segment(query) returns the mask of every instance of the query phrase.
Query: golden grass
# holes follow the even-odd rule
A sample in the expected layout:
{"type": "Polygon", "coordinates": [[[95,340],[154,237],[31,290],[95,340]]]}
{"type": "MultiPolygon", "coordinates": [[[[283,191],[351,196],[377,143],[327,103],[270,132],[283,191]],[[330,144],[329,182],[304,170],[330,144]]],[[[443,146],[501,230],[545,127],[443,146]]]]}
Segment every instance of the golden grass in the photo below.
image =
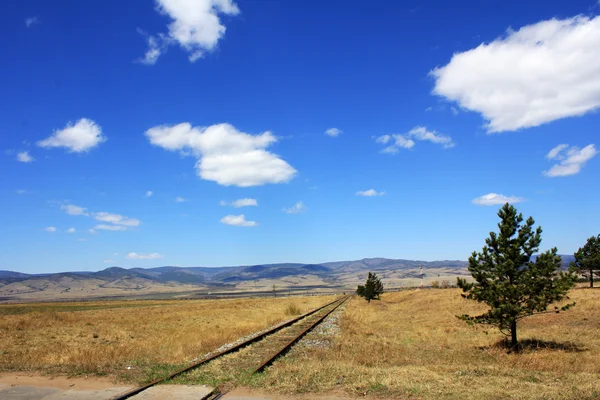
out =
{"type": "Polygon", "coordinates": [[[324,392],[344,392],[350,395],[379,397],[433,399],[600,399],[600,290],[576,289],[571,296],[578,304],[566,313],[538,315],[524,319],[519,326],[519,339],[536,339],[556,344],[554,349],[527,350],[519,354],[510,354],[497,343],[504,337],[493,328],[472,327],[454,317],[458,314],[482,312],[485,307],[475,302],[462,299],[458,289],[414,290],[384,294],[381,301],[368,302],[356,297],[347,305],[341,321],[342,332],[330,349],[295,349],[271,367],[263,377],[249,383],[283,393],[324,392]]]}
{"type": "Polygon", "coordinates": [[[289,313],[290,308],[303,313],[330,301],[334,297],[312,296],[288,298],[260,298],[225,300],[166,301],[121,301],[49,304],[0,305],[0,371],[35,371],[56,374],[80,375],[84,374],[113,376],[125,380],[143,381],[176,367],[234,340],[290,318],[289,313]]]}

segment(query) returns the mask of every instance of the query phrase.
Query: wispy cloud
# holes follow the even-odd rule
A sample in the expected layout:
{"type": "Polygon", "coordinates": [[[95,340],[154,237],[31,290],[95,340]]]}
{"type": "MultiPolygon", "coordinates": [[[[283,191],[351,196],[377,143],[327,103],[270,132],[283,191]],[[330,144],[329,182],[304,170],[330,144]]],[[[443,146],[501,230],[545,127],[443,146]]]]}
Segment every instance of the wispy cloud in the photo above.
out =
{"type": "Polygon", "coordinates": [[[35,161],[35,159],[30,155],[28,151],[23,151],[25,152],[19,152],[17,155],[17,161],[25,163],[29,163],[35,161]]]}
{"type": "Polygon", "coordinates": [[[381,196],[385,195],[385,192],[379,192],[373,189],[368,189],[370,190],[360,191],[356,192],[356,195],[359,196],[372,197],[377,196],[381,196]]]}
{"type": "Polygon", "coordinates": [[[27,28],[31,28],[32,26],[40,23],[40,21],[39,17],[35,16],[33,16],[25,19],[25,25],[27,28]]]}
{"type": "Polygon", "coordinates": [[[247,227],[253,227],[258,225],[259,224],[255,221],[249,221],[245,219],[245,215],[242,214],[238,215],[228,215],[224,217],[220,220],[220,222],[227,225],[247,227]]]}
{"type": "Polygon", "coordinates": [[[512,204],[519,203],[525,201],[525,199],[519,197],[513,196],[506,196],[501,194],[493,193],[488,193],[490,194],[483,195],[472,200],[472,203],[477,205],[486,206],[498,205],[502,205],[506,203],[514,203],[512,204]]]}
{"type": "Polygon", "coordinates": [[[127,227],[123,226],[116,225],[98,224],[89,230],[91,234],[92,233],[96,233],[94,232],[98,230],[111,231],[123,231],[127,230],[127,227]]]}
{"type": "Polygon", "coordinates": [[[60,209],[69,215],[76,216],[83,216],[90,217],[96,220],[105,223],[103,224],[99,224],[88,230],[92,233],[98,230],[113,231],[123,231],[133,227],[139,226],[142,222],[138,219],[129,217],[118,214],[106,212],[91,212],[86,210],[88,209],[72,204],[62,204],[60,209]]]}
{"type": "Polygon", "coordinates": [[[154,192],[153,194],[153,191],[149,191],[151,190],[147,191],[146,190],[145,197],[149,197],[153,196],[154,192]]]}
{"type": "Polygon", "coordinates": [[[336,137],[340,135],[343,131],[337,128],[333,127],[334,128],[330,128],[325,131],[325,134],[331,137],[336,137]]]}
{"type": "Polygon", "coordinates": [[[179,197],[176,197],[174,201],[178,203],[181,203],[189,201],[188,199],[178,196],[179,197]]]}
{"type": "Polygon", "coordinates": [[[164,256],[158,253],[140,254],[133,252],[127,254],[125,258],[128,259],[145,260],[156,259],[160,259],[164,258],[164,256]]]}
{"type": "Polygon", "coordinates": [[[303,212],[307,210],[307,208],[303,203],[302,201],[298,201],[296,204],[291,207],[287,208],[284,208],[283,211],[284,212],[288,214],[297,214],[303,212]]]}
{"type": "Polygon", "coordinates": [[[439,133],[434,130],[430,131],[425,127],[421,126],[417,126],[405,134],[401,134],[383,135],[375,138],[375,143],[387,145],[381,152],[388,154],[395,154],[401,149],[411,149],[416,145],[416,141],[427,141],[441,146],[446,149],[453,148],[455,144],[450,136],[439,133]]]}
{"type": "Polygon", "coordinates": [[[244,199],[240,199],[229,202],[225,201],[221,201],[219,204],[222,206],[231,206],[237,208],[245,207],[250,206],[258,206],[258,203],[256,199],[250,198],[242,198],[244,199]]]}
{"type": "Polygon", "coordinates": [[[570,147],[566,144],[561,144],[550,150],[546,157],[549,160],[555,160],[560,162],[554,165],[547,171],[542,172],[549,177],[560,177],[574,175],[580,172],[585,163],[594,157],[598,153],[593,143],[581,149],[575,146],[570,147]]]}
{"type": "Polygon", "coordinates": [[[76,229],[72,227],[73,228],[69,228],[67,231],[67,233],[71,234],[76,232],[76,229]]]}
{"type": "Polygon", "coordinates": [[[45,228],[45,231],[52,233],[56,232],[58,230],[55,227],[51,226],[45,228]]]}

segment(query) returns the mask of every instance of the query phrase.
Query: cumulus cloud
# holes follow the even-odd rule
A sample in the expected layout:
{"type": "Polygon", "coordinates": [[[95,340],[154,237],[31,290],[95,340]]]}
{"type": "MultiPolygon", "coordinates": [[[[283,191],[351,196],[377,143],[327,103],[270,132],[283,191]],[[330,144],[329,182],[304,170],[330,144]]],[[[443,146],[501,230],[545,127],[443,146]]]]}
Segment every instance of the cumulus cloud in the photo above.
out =
{"type": "Polygon", "coordinates": [[[253,227],[258,225],[259,224],[255,221],[248,221],[245,219],[245,215],[241,214],[239,215],[228,215],[224,217],[220,220],[221,223],[234,226],[253,227]]]}
{"type": "Polygon", "coordinates": [[[83,118],[73,124],[69,122],[64,129],[55,131],[51,136],[41,141],[37,142],[37,145],[44,148],[65,147],[71,152],[78,152],[76,153],[86,152],[97,146],[107,140],[102,134],[101,127],[91,120],[83,118]]]}
{"type": "Polygon", "coordinates": [[[147,197],[151,197],[153,195],[153,191],[146,191],[146,192],[145,196],[147,197]]]}
{"type": "Polygon", "coordinates": [[[28,28],[32,27],[32,26],[40,23],[40,21],[39,17],[35,16],[24,19],[26,20],[25,21],[25,26],[28,28]]]}
{"type": "Polygon", "coordinates": [[[55,227],[51,226],[45,228],[45,231],[52,233],[56,232],[58,230],[55,227]]]}
{"type": "Polygon", "coordinates": [[[582,115],[600,107],[600,33],[600,15],[593,18],[578,16],[561,20],[552,19],[525,26],[516,31],[509,29],[505,36],[467,51],[455,53],[447,65],[434,69],[430,74],[436,79],[433,93],[458,103],[462,108],[480,113],[488,121],[486,126],[488,133],[511,131],[537,126],[558,119],[582,115]]]}
{"type": "Polygon", "coordinates": [[[76,229],[74,228],[70,228],[67,230],[68,231],[66,232],[71,234],[76,232],[76,229]]]}
{"type": "Polygon", "coordinates": [[[325,131],[325,134],[331,137],[336,137],[340,135],[343,131],[337,128],[330,128],[325,131]]]}
{"type": "Polygon", "coordinates": [[[172,126],[156,126],[144,132],[151,144],[172,151],[178,151],[184,154],[192,154],[199,158],[196,164],[197,173],[202,179],[214,181],[223,186],[238,186],[242,187],[257,186],[272,183],[284,183],[289,181],[293,178],[297,171],[277,155],[266,150],[271,145],[278,140],[271,132],[267,131],[258,135],[253,135],[238,131],[235,127],[229,124],[219,124],[206,127],[192,127],[188,122],[172,126]]]}
{"type": "Polygon", "coordinates": [[[581,149],[575,146],[570,147],[566,144],[561,144],[550,150],[550,152],[546,155],[546,159],[559,161],[559,163],[554,165],[547,171],[542,172],[549,177],[558,177],[574,175],[580,172],[585,163],[595,156],[598,153],[593,143],[581,149]]]}
{"type": "MultiPolygon", "coordinates": [[[[64,204],[60,206],[62,210],[69,215],[78,216],[85,216],[93,218],[97,221],[103,222],[106,224],[99,224],[90,229],[90,232],[93,233],[97,230],[116,231],[123,231],[129,228],[138,226],[142,223],[140,220],[117,214],[106,212],[89,212],[86,208],[71,204],[64,204]]],[[[74,228],[70,228],[75,232],[74,228]]]]}
{"type": "Polygon", "coordinates": [[[128,259],[146,260],[151,259],[160,259],[164,258],[164,256],[158,253],[140,254],[134,252],[130,252],[132,253],[127,254],[125,258],[128,259]]]}
{"type": "Polygon", "coordinates": [[[373,189],[368,189],[370,190],[360,191],[356,192],[356,195],[359,196],[371,197],[376,196],[381,196],[385,195],[385,192],[379,192],[373,189]]]}
{"type": "Polygon", "coordinates": [[[28,162],[33,162],[35,159],[31,156],[30,156],[28,151],[23,151],[25,152],[19,152],[17,155],[17,159],[19,162],[30,163],[28,162]]]}
{"type": "Polygon", "coordinates": [[[450,136],[439,133],[434,130],[430,131],[425,127],[421,126],[417,126],[405,134],[383,135],[375,138],[375,143],[388,145],[380,152],[390,154],[395,154],[401,149],[411,149],[416,145],[416,141],[428,141],[432,143],[440,145],[444,148],[451,148],[455,146],[455,144],[450,136]]]}
{"type": "Polygon", "coordinates": [[[502,205],[506,203],[511,203],[516,204],[525,201],[525,199],[514,196],[505,196],[501,194],[493,193],[488,193],[490,194],[483,195],[472,200],[472,203],[477,205],[486,206],[498,205],[502,205]]]}
{"type": "Polygon", "coordinates": [[[141,62],[151,65],[155,63],[168,46],[177,44],[188,53],[188,57],[191,63],[202,57],[207,53],[214,50],[227,29],[221,22],[221,15],[234,16],[240,14],[239,7],[231,0],[156,0],[157,9],[160,13],[169,17],[171,22],[168,26],[168,34],[147,35],[148,49],[141,62]]]}
{"type": "Polygon", "coordinates": [[[297,214],[306,211],[307,208],[306,207],[303,203],[304,202],[299,201],[293,206],[288,208],[284,208],[283,211],[284,212],[288,214],[297,214]]]}
{"type": "Polygon", "coordinates": [[[256,199],[248,198],[242,198],[244,199],[239,199],[231,202],[221,201],[220,204],[222,206],[231,206],[237,208],[239,208],[249,206],[258,206],[258,203],[256,199]]]}

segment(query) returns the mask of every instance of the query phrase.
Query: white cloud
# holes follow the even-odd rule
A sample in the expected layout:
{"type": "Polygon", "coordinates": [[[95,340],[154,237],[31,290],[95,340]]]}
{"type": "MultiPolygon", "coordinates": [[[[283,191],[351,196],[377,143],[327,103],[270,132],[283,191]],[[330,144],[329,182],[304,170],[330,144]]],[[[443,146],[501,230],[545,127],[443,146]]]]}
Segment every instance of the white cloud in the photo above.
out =
{"type": "Polygon", "coordinates": [[[421,126],[417,126],[405,134],[383,135],[375,138],[375,142],[379,144],[388,144],[393,138],[394,142],[390,145],[387,146],[380,152],[390,154],[395,154],[401,149],[411,149],[416,145],[416,141],[428,141],[440,145],[444,148],[452,148],[456,144],[452,141],[451,137],[434,131],[430,131],[425,127],[421,126]]]}
{"type": "Polygon", "coordinates": [[[544,175],[551,177],[559,177],[573,175],[577,174],[589,159],[590,160],[598,153],[593,143],[581,149],[575,146],[568,148],[569,146],[565,144],[561,144],[552,149],[546,156],[547,159],[560,161],[559,163],[552,166],[549,171],[544,171],[544,175]]]}
{"type": "Polygon", "coordinates": [[[154,65],[158,60],[162,53],[166,51],[169,43],[169,39],[163,34],[159,34],[158,37],[153,36],[148,34],[138,28],[138,32],[145,37],[147,41],[148,49],[145,54],[144,57],[138,60],[141,63],[147,65],[154,65]]]}
{"type": "Polygon", "coordinates": [[[303,203],[304,202],[299,201],[293,206],[288,208],[284,208],[283,211],[284,212],[288,214],[297,214],[306,211],[307,208],[306,207],[303,203]]]}
{"type": "Polygon", "coordinates": [[[71,152],[86,152],[97,146],[107,140],[102,134],[101,127],[91,120],[83,118],[73,124],[69,122],[64,129],[55,131],[51,136],[41,141],[37,142],[37,145],[44,148],[63,147],[67,148],[71,152]]]}
{"type": "Polygon", "coordinates": [[[509,29],[505,36],[467,51],[455,54],[447,65],[434,69],[430,74],[436,79],[433,93],[456,102],[463,108],[481,113],[488,122],[486,126],[488,133],[516,130],[536,126],[562,118],[582,115],[600,107],[600,26],[600,15],[593,18],[578,16],[562,20],[552,19],[525,26],[516,31],[509,29]]]}
{"type": "Polygon", "coordinates": [[[187,199],[179,196],[177,197],[176,197],[174,201],[178,203],[186,202],[189,200],[187,199]]]}
{"type": "Polygon", "coordinates": [[[218,41],[225,35],[226,28],[221,22],[220,15],[236,16],[240,12],[236,4],[231,0],[156,0],[157,9],[160,13],[169,17],[172,21],[168,26],[168,33],[155,36],[148,36],[148,49],[144,57],[141,61],[146,64],[154,64],[168,46],[177,44],[188,53],[190,62],[195,61],[216,48],[218,41]]]}
{"type": "Polygon", "coordinates": [[[32,26],[40,23],[40,21],[39,17],[35,16],[24,19],[26,20],[25,21],[25,26],[28,28],[32,27],[32,26]]]}
{"type": "Polygon", "coordinates": [[[506,203],[512,203],[514,204],[525,201],[525,199],[514,196],[505,196],[501,194],[493,193],[488,193],[490,194],[483,195],[472,200],[472,203],[477,205],[486,206],[498,205],[502,205],[506,203]]]}
{"type": "Polygon", "coordinates": [[[104,260],[103,262],[107,264],[110,264],[115,262],[112,260],[104,260]]]}
{"type": "Polygon", "coordinates": [[[145,196],[147,197],[151,197],[153,195],[153,191],[146,191],[146,192],[145,196]]]}
{"type": "Polygon", "coordinates": [[[44,229],[48,232],[53,233],[57,231],[58,230],[54,227],[51,226],[47,227],[44,229]]]}
{"type": "Polygon", "coordinates": [[[325,134],[331,137],[336,137],[340,135],[343,131],[337,128],[330,128],[325,131],[325,134]]]}
{"type": "Polygon", "coordinates": [[[565,149],[569,147],[569,145],[567,144],[560,144],[558,145],[549,151],[549,152],[546,156],[547,159],[551,160],[557,158],[559,154],[560,153],[565,149]]]}
{"type": "Polygon", "coordinates": [[[385,195],[385,192],[377,192],[377,191],[373,189],[368,189],[370,190],[360,191],[356,192],[356,195],[359,196],[373,197],[374,196],[381,196],[385,195]]]}
{"type": "Polygon", "coordinates": [[[17,161],[27,163],[32,162],[36,160],[31,156],[30,156],[28,151],[23,151],[25,152],[19,152],[17,155],[17,161]]]}
{"type": "MultiPolygon", "coordinates": [[[[89,231],[93,234],[96,230],[119,231],[124,231],[131,227],[136,227],[142,224],[140,220],[117,214],[106,212],[88,212],[86,208],[70,204],[61,204],[61,210],[65,211],[68,215],[79,216],[85,216],[93,218],[98,221],[107,223],[112,225],[100,224],[93,227],[89,231]]],[[[74,228],[70,228],[75,232],[74,228]]]]}
{"type": "Polygon", "coordinates": [[[82,215],[86,216],[89,214],[86,212],[86,208],[85,208],[70,204],[63,204],[62,206],[61,204],[61,209],[67,213],[67,214],[76,216],[78,215],[82,215]]]}
{"type": "Polygon", "coordinates": [[[258,203],[256,199],[248,198],[242,198],[244,199],[239,199],[231,202],[221,201],[220,204],[222,206],[232,206],[236,208],[239,208],[249,206],[258,206],[258,203]]]}
{"type": "Polygon", "coordinates": [[[242,187],[257,186],[269,183],[284,183],[289,181],[293,178],[297,171],[277,155],[266,150],[271,145],[278,140],[270,131],[257,135],[252,135],[239,131],[230,124],[219,124],[206,127],[192,127],[188,122],[172,126],[156,126],[146,131],[146,135],[152,144],[171,151],[190,152],[199,158],[196,167],[197,173],[202,179],[214,181],[223,186],[233,185],[242,187]]]}
{"type": "Polygon", "coordinates": [[[141,222],[137,219],[131,218],[117,214],[114,214],[106,212],[99,212],[91,214],[97,220],[103,222],[107,222],[112,224],[130,227],[134,227],[139,226],[141,222]]]}
{"type": "Polygon", "coordinates": [[[234,226],[238,226],[251,227],[256,226],[259,224],[255,221],[248,221],[245,219],[245,215],[241,214],[239,215],[228,215],[224,217],[220,220],[221,223],[234,226]]]}
{"type": "Polygon", "coordinates": [[[22,194],[26,194],[27,192],[27,191],[23,189],[19,189],[15,191],[17,192],[15,193],[22,195],[22,194]]]}
{"type": "Polygon", "coordinates": [[[67,233],[71,233],[69,234],[75,233],[76,229],[72,227],[73,228],[69,228],[67,231],[67,233]]]}
{"type": "Polygon", "coordinates": [[[455,146],[455,144],[449,136],[437,133],[436,131],[428,131],[426,127],[418,126],[409,131],[408,136],[417,140],[424,141],[429,141],[433,143],[442,145],[443,148],[451,148],[455,146]]]}
{"type": "Polygon", "coordinates": [[[164,256],[158,253],[140,254],[133,252],[127,254],[126,259],[149,260],[147,259],[160,259],[164,258],[164,256]]]}
{"type": "Polygon", "coordinates": [[[96,230],[117,231],[123,231],[127,230],[127,227],[119,225],[115,225],[99,224],[90,229],[90,233],[95,233],[96,230]]]}
{"type": "Polygon", "coordinates": [[[375,138],[375,142],[381,144],[386,144],[391,140],[392,136],[390,135],[383,135],[375,138]]]}

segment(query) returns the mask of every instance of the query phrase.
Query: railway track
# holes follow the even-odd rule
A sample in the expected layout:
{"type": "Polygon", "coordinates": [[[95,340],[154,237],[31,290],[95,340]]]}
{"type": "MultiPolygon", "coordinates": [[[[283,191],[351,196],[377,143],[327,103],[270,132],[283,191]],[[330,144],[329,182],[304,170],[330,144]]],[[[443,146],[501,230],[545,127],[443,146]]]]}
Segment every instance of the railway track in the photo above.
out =
{"type": "Polygon", "coordinates": [[[220,398],[232,388],[231,382],[241,375],[249,375],[262,372],[278,358],[288,352],[291,347],[352,296],[344,296],[277,326],[253,336],[249,339],[219,352],[206,356],[186,367],[169,375],[114,397],[110,400],[123,400],[131,398],[136,395],[153,386],[186,376],[195,375],[201,377],[205,375],[217,376],[219,382],[211,393],[203,398],[203,400],[215,400],[220,398]]]}

